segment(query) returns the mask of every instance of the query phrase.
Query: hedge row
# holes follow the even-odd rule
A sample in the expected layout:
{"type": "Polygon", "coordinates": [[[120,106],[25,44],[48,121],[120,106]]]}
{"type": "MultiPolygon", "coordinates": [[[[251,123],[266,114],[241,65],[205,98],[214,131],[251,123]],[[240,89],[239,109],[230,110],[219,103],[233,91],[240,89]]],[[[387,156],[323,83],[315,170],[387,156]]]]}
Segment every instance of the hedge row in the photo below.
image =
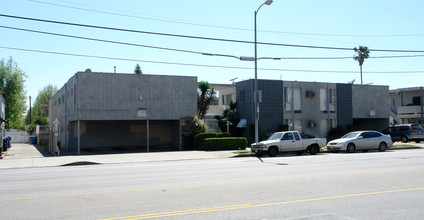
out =
{"type": "Polygon", "coordinates": [[[196,134],[195,141],[196,147],[200,149],[205,149],[205,139],[208,138],[220,138],[229,137],[232,135],[229,133],[223,132],[225,133],[201,133],[197,135],[196,134]]]}
{"type": "Polygon", "coordinates": [[[206,138],[204,144],[205,151],[206,150],[214,150],[212,151],[219,150],[241,150],[246,149],[247,143],[248,143],[246,138],[242,137],[228,137],[224,138],[206,138]]]}

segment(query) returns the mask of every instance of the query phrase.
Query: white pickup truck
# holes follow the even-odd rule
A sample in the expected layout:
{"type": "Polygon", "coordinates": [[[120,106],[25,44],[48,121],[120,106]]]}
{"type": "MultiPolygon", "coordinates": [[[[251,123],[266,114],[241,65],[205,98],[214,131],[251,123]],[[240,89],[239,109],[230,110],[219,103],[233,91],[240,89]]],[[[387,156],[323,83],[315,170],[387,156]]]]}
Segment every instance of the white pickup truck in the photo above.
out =
{"type": "Polygon", "coordinates": [[[296,152],[301,155],[304,151],[308,151],[312,155],[318,154],[321,148],[326,146],[326,138],[307,138],[303,139],[300,134],[296,131],[287,131],[285,132],[277,132],[271,135],[266,141],[262,141],[258,143],[251,144],[251,151],[258,156],[262,156],[264,153],[268,153],[269,156],[272,157],[276,156],[279,152],[296,152]]]}

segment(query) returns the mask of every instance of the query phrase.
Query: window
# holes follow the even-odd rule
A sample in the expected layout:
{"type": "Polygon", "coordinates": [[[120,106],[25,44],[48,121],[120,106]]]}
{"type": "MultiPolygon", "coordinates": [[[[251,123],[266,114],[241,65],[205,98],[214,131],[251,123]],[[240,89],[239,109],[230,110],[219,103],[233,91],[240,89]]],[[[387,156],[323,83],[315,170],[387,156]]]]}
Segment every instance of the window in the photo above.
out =
{"type": "Polygon", "coordinates": [[[395,99],[392,99],[392,106],[396,106],[395,103],[395,99]]]}
{"type": "Polygon", "coordinates": [[[245,91],[240,91],[240,101],[245,101],[246,97],[245,99],[245,91]]]}
{"type": "Polygon", "coordinates": [[[294,124],[293,124],[291,119],[286,119],[284,123],[288,125],[288,129],[292,131],[294,130],[295,131],[302,132],[303,128],[302,124],[302,120],[300,119],[296,119],[294,120],[294,124]]]}
{"type": "Polygon", "coordinates": [[[298,133],[294,133],[295,139],[299,141],[300,139],[299,134],[298,133]]]}
{"type": "Polygon", "coordinates": [[[285,133],[283,137],[284,140],[293,140],[293,134],[289,132],[290,133],[285,133]]]}
{"type": "Polygon", "coordinates": [[[320,109],[322,113],[327,113],[329,108],[331,113],[335,113],[336,107],[336,90],[334,89],[320,89],[320,109]]]}
{"type": "Polygon", "coordinates": [[[222,105],[230,105],[231,100],[232,102],[231,95],[231,94],[227,95],[222,95],[221,97],[222,101],[222,105]]]}
{"type": "Polygon", "coordinates": [[[421,97],[419,96],[415,96],[417,97],[413,97],[413,103],[411,104],[418,106],[416,105],[421,105],[421,97]]]}
{"type": "Polygon", "coordinates": [[[301,88],[295,88],[285,87],[284,90],[284,98],[285,110],[286,112],[290,112],[294,109],[294,113],[301,113],[301,88]]]}

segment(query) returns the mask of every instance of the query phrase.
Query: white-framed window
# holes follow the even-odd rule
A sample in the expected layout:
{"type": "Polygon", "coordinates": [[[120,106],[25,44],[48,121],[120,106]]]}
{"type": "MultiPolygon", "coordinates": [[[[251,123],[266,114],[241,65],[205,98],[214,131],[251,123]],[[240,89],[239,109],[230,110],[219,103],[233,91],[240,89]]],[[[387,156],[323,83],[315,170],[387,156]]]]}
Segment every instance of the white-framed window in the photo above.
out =
{"type": "Polygon", "coordinates": [[[301,113],[301,88],[297,88],[285,87],[284,90],[284,107],[286,112],[290,112],[294,109],[294,113],[301,113]]]}
{"type": "Polygon", "coordinates": [[[336,95],[336,89],[320,89],[320,108],[321,112],[326,113],[328,112],[328,109],[331,113],[335,113],[336,111],[336,100],[337,102],[336,95]]]}
{"type": "Polygon", "coordinates": [[[300,119],[294,119],[294,124],[292,123],[293,121],[292,119],[286,119],[285,122],[286,125],[288,125],[288,130],[293,131],[293,130],[296,131],[301,132],[303,131],[303,127],[302,120],[300,119]]]}

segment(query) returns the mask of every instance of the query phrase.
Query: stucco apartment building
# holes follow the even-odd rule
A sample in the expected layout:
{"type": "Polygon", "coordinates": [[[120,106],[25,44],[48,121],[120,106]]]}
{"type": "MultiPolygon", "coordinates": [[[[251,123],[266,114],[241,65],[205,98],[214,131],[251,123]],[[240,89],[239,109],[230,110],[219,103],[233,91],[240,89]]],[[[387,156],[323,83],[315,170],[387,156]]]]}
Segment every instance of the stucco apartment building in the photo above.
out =
{"type": "Polygon", "coordinates": [[[423,124],[423,113],[424,109],[423,96],[424,91],[423,87],[410,87],[408,88],[402,88],[390,90],[390,100],[391,120],[391,124],[403,124],[412,123],[423,124]]]}
{"type": "Polygon", "coordinates": [[[92,72],[88,69],[84,72],[77,72],[54,96],[49,103],[49,118],[51,129],[51,148],[54,143],[55,132],[57,132],[57,140],[62,151],[79,151],[83,149],[103,147],[141,147],[149,151],[156,147],[164,146],[179,150],[182,149],[181,139],[182,125],[185,119],[191,117],[197,110],[197,98],[196,94],[197,84],[197,77],[155,75],[104,73],[92,72]]]}
{"type": "MultiPolygon", "coordinates": [[[[259,129],[261,132],[272,131],[276,131],[284,125],[290,130],[295,130],[313,135],[319,137],[325,137],[329,130],[337,126],[351,126],[355,129],[360,130],[370,129],[377,130],[381,130],[389,125],[390,110],[389,91],[389,86],[363,85],[314,82],[284,81],[280,80],[261,80],[258,80],[258,89],[262,94],[262,101],[259,109],[259,129]]],[[[250,137],[250,141],[252,141],[250,129],[255,129],[250,125],[254,124],[254,79],[238,82],[236,85],[237,103],[238,103],[237,113],[240,119],[246,119],[247,123],[245,130],[246,137],[250,137]]]]}

